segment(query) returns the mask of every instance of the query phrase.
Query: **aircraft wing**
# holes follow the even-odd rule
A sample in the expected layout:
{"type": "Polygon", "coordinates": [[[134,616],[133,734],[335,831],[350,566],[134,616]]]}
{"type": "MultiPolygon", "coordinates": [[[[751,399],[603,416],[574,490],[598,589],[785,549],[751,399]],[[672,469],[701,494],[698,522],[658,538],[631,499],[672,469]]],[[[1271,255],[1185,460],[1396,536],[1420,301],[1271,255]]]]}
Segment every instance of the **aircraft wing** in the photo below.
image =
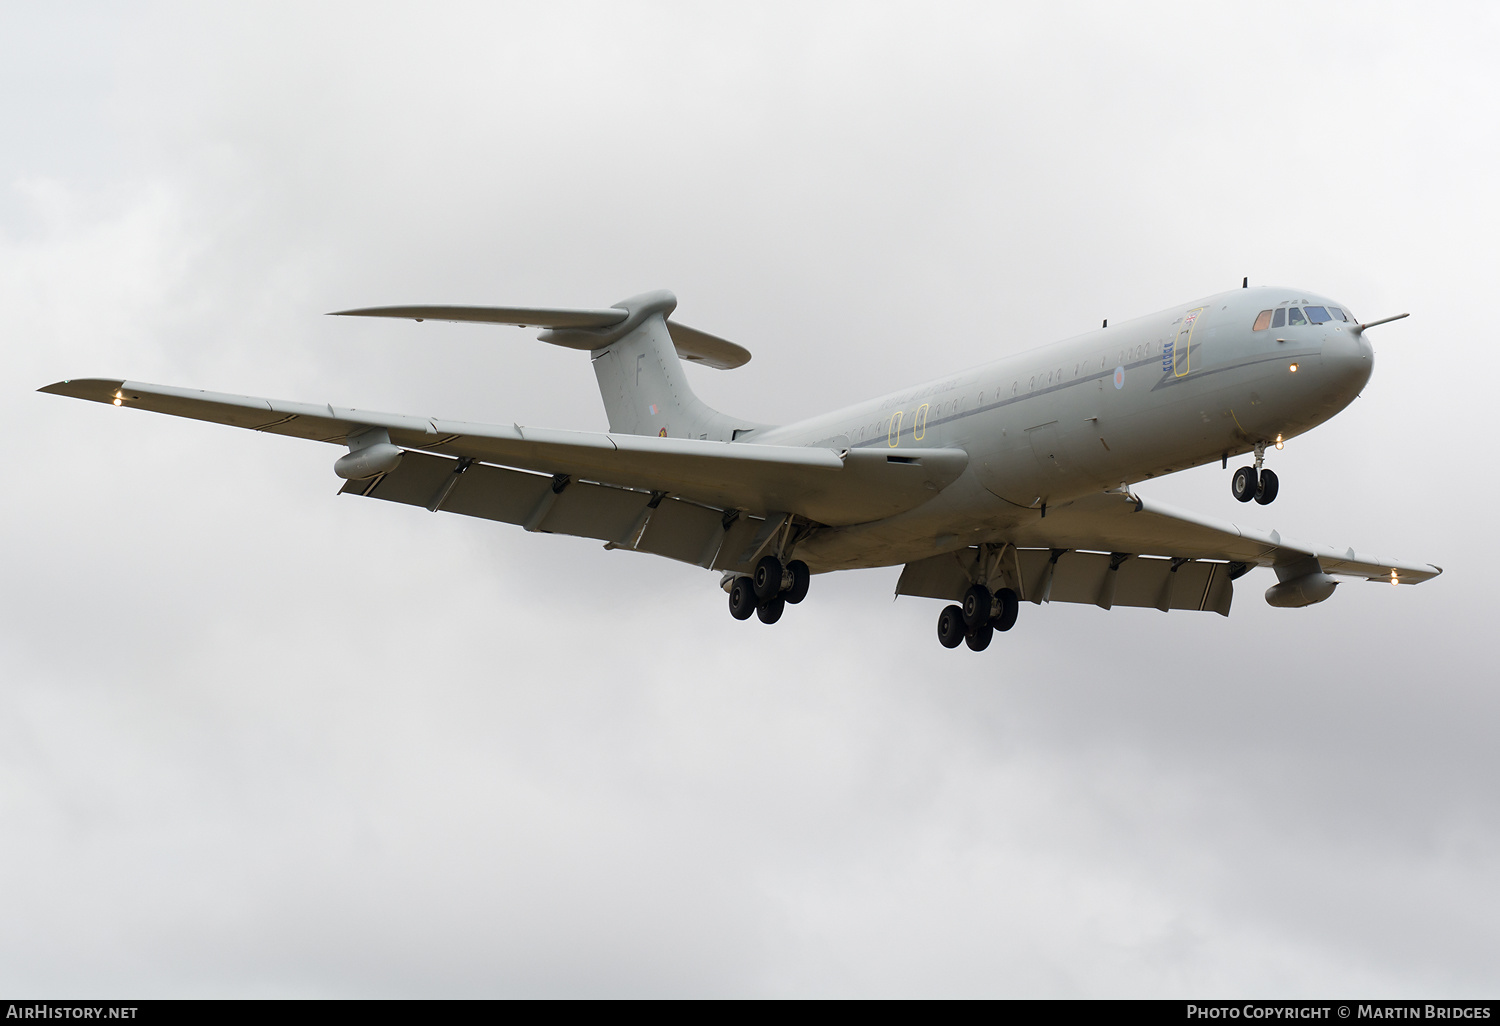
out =
{"type": "Polygon", "coordinates": [[[1401,583],[1419,584],[1442,573],[1439,567],[1283,538],[1277,531],[1263,532],[1131,494],[1102,493],[1047,510],[1047,515],[1016,532],[1016,545],[1089,550],[1241,562],[1253,566],[1290,566],[1315,557],[1324,573],[1388,582],[1394,572],[1401,583]]]}
{"type": "MultiPolygon", "coordinates": [[[[1101,605],[1210,610],[1228,615],[1235,580],[1253,566],[1273,567],[1288,576],[1317,572],[1387,583],[1416,584],[1440,575],[1441,567],[1298,541],[1176,508],[1131,493],[1100,493],[1054,507],[1013,531],[1002,568],[1019,586],[1020,597],[1033,601],[1066,601],[1101,605]]],[[[973,547],[906,565],[896,593],[957,600],[980,573],[981,551],[973,547]]]]}
{"type": "MultiPolygon", "coordinates": [[[[820,524],[845,525],[880,519],[922,504],[963,473],[968,457],[962,450],[905,450],[897,456],[870,450],[840,450],[476,424],[292,402],[109,379],[81,379],[49,384],[40,391],[266,432],[343,445],[348,435],[373,427],[387,429],[392,443],[408,450],[399,468],[374,481],[352,482],[344,489],[447,510],[486,479],[496,497],[506,489],[498,468],[505,467],[559,487],[550,493],[559,497],[572,481],[632,492],[621,504],[659,509],[664,496],[711,510],[726,531],[738,511],[766,516],[793,515],[820,524]],[[434,489],[448,489],[437,505],[418,486],[436,473],[434,489]],[[445,477],[455,472],[466,476],[460,490],[445,477]],[[496,465],[481,471],[475,464],[496,465]]],[[[535,509],[517,515],[507,499],[500,519],[549,530],[530,522],[535,509]]],[[[588,535],[618,541],[628,524],[588,535]]],[[[575,505],[589,489],[579,489],[565,505],[575,505]]],[[[469,504],[470,515],[491,516],[469,504]]]]}

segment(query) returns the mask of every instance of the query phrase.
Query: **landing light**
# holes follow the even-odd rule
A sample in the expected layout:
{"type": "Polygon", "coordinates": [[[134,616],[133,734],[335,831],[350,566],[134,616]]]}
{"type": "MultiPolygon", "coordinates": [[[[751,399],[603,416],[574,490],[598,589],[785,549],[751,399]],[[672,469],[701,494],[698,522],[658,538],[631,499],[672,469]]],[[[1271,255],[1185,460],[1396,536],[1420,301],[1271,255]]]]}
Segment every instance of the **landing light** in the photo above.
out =
{"type": "Polygon", "coordinates": [[[1391,573],[1390,583],[1394,586],[1400,584],[1398,577],[1397,571],[1393,569],[1391,573]]]}
{"type": "Polygon", "coordinates": [[[122,406],[122,400],[119,396],[113,399],[113,405],[118,406],[122,406]]]}
{"type": "Polygon", "coordinates": [[[1279,433],[1275,440],[1275,448],[1281,451],[1284,447],[1283,436],[1279,433]]]}
{"type": "Polygon", "coordinates": [[[1289,370],[1293,373],[1298,372],[1299,364],[1294,362],[1290,364],[1289,370]]]}

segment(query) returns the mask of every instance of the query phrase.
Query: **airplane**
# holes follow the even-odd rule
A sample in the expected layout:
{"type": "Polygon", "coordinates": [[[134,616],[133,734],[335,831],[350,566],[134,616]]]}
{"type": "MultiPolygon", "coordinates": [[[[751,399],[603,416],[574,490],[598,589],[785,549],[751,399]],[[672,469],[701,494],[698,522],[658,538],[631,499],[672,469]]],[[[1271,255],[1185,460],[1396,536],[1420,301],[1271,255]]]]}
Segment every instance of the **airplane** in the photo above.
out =
{"type": "Polygon", "coordinates": [[[605,548],[656,554],[717,571],[733,617],[771,624],[807,596],[814,573],[902,565],[895,593],[946,601],[936,627],[941,645],[981,651],[1017,621],[1020,603],[1068,602],[1230,614],[1234,581],[1258,566],[1277,575],[1264,597],[1274,607],[1303,607],[1328,599],[1342,577],[1409,585],[1432,579],[1442,568],[1305,543],[1168,506],[1133,491],[1138,482],[1251,453],[1253,461],[1232,474],[1233,499],[1269,505],[1280,488],[1266,455],[1346,408],[1369,381],[1374,362],[1366,331],[1408,314],[1359,323],[1344,304],[1299,288],[1243,287],[1100,329],[791,424],[775,426],[718,413],[692,394],[682,363],[732,370],[751,359],[744,347],[675,321],[676,296],[660,289],[597,310],[395,305],[339,311],[338,315],[541,327],[540,341],[588,352],[608,418],[608,433],[463,422],[250,397],[115,379],[73,379],[46,386],[44,392],[346,446],[333,468],[346,493],[518,525],[527,531],[602,539],[605,548]]]}

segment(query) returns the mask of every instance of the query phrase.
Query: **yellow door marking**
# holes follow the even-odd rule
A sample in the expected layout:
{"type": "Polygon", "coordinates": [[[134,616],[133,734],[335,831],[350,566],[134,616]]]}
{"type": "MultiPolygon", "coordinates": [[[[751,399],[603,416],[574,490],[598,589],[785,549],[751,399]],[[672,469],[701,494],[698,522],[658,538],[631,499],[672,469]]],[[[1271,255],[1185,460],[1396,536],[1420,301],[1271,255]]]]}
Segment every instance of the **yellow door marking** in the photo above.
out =
{"type": "Polygon", "coordinates": [[[913,432],[913,441],[920,440],[925,437],[925,430],[929,405],[924,403],[919,408],[914,415],[913,432]]]}
{"type": "Polygon", "coordinates": [[[1190,368],[1190,357],[1193,331],[1197,320],[1206,307],[1190,310],[1185,316],[1174,340],[1172,362],[1174,378],[1188,375],[1190,368]]]}
{"type": "Polygon", "coordinates": [[[888,431],[888,443],[889,447],[895,447],[899,446],[901,425],[903,418],[903,411],[897,410],[892,416],[888,431]]]}

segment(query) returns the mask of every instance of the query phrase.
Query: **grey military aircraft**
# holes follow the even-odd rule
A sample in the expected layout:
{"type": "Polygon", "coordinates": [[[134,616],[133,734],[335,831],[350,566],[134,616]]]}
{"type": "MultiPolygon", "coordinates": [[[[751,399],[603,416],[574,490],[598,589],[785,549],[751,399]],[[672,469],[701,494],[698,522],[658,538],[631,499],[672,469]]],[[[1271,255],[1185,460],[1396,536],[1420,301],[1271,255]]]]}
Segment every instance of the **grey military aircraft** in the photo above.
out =
{"type": "Polygon", "coordinates": [[[1330,598],[1340,577],[1410,585],[1436,577],[1442,568],[1309,544],[1166,506],[1136,494],[1131,484],[1218,460],[1253,454],[1231,477],[1234,499],[1268,505],[1279,491],[1266,451],[1333,417],[1358,395],[1373,373],[1368,329],[1406,315],[1359,323],[1343,304],[1300,289],[1243,287],[992,362],[797,423],[774,427],[710,410],[690,389],[681,361],[729,370],[751,359],[744,348],[671,319],[677,299],[667,290],[638,295],[603,310],[436,306],[380,307],[342,311],[339,315],[489,323],[542,328],[540,340],[589,353],[608,418],[608,433],[471,423],[265,399],[112,379],[73,379],[40,391],[346,446],[333,468],[347,493],[604,541],[605,547],[657,554],[720,572],[733,617],[773,623],[808,594],[811,575],[843,569],[903,565],[896,593],[948,601],[937,622],[942,645],[982,650],[1016,622],[1020,603],[1070,602],[1230,613],[1234,581],[1254,567],[1270,567],[1278,580],[1264,595],[1272,606],[1301,607],[1330,598]]]}

